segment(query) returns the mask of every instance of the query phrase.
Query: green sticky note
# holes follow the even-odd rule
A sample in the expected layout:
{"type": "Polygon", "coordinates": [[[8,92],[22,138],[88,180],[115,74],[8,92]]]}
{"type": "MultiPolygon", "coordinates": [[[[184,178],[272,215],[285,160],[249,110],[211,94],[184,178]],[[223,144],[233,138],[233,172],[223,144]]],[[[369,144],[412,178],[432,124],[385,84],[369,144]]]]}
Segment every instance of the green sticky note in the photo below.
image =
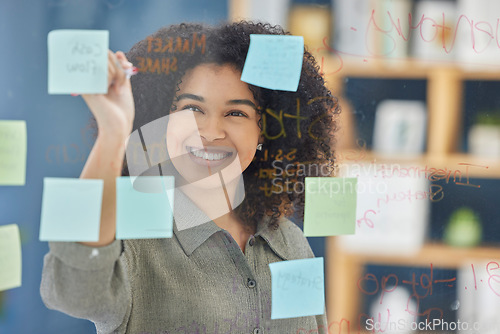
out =
{"type": "Polygon", "coordinates": [[[21,285],[21,275],[22,271],[21,252],[21,246],[19,230],[17,224],[6,225],[0,226],[0,291],[22,286],[21,285]]]}
{"type": "Polygon", "coordinates": [[[251,34],[249,48],[240,80],[254,85],[274,90],[293,91],[297,91],[302,67],[304,48],[304,40],[302,36],[267,35],[256,34],[251,34]]]}
{"type": "Polygon", "coordinates": [[[0,122],[0,185],[24,185],[26,177],[27,138],[26,121],[2,120],[0,122]]]}
{"type": "Polygon", "coordinates": [[[357,178],[311,177],[306,177],[305,184],[306,191],[305,198],[304,231],[304,236],[329,236],[351,234],[355,233],[356,210],[357,196],[357,178]]]}
{"type": "Polygon", "coordinates": [[[158,238],[172,238],[174,194],[174,176],[141,176],[134,179],[134,183],[140,183],[137,191],[132,184],[130,177],[120,177],[116,179],[117,201],[116,239],[135,239],[158,238]]]}
{"type": "Polygon", "coordinates": [[[103,188],[103,180],[93,179],[49,178],[44,178],[40,232],[40,241],[77,241],[81,242],[92,241],[98,241],[99,237],[101,209],[103,188]]]}
{"type": "Polygon", "coordinates": [[[324,266],[323,257],[317,258],[304,259],[276,262],[269,264],[272,282],[272,292],[271,319],[279,319],[308,316],[323,314],[325,305],[324,266]]]}
{"type": "Polygon", "coordinates": [[[107,93],[108,83],[108,64],[109,32],[105,30],[54,30],[49,32],[47,40],[48,44],[48,94],[68,94],[72,93],[83,94],[92,94],[107,93]]]}

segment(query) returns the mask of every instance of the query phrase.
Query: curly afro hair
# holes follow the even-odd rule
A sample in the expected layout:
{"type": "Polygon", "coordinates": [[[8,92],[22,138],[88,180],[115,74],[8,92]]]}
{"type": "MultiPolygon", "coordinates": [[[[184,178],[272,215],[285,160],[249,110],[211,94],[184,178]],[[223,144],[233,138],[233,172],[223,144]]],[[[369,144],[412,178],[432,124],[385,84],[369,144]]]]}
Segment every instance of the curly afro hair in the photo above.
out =
{"type": "MultiPolygon", "coordinates": [[[[277,227],[280,216],[290,216],[296,213],[299,218],[303,218],[305,194],[305,176],[330,176],[335,169],[334,134],[337,129],[336,117],[339,112],[338,101],[326,87],[314,57],[305,49],[298,90],[294,92],[274,90],[248,85],[259,106],[261,133],[264,139],[263,150],[257,152],[253,161],[243,173],[245,188],[245,199],[235,212],[246,225],[255,226],[266,215],[271,217],[270,224],[277,227]]],[[[184,23],[163,28],[134,45],[126,57],[139,68],[140,73],[131,79],[136,111],[134,130],[146,124],[169,114],[175,105],[176,93],[185,73],[200,64],[211,63],[232,66],[241,72],[244,65],[252,34],[289,35],[280,26],[242,21],[213,27],[184,23]]],[[[126,163],[122,175],[128,175],[126,163]]]]}

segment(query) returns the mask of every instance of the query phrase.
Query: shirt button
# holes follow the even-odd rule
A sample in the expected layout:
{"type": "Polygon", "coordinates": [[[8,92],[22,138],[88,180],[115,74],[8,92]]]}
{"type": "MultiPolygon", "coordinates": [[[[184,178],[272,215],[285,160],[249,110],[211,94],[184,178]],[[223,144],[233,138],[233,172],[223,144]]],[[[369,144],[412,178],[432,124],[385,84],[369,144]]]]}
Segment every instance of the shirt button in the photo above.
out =
{"type": "Polygon", "coordinates": [[[263,330],[262,330],[258,327],[253,330],[253,334],[263,334],[263,330]]]}
{"type": "Polygon", "coordinates": [[[248,279],[247,286],[250,288],[254,288],[256,285],[256,281],[252,279],[248,279]]]}
{"type": "Polygon", "coordinates": [[[255,244],[255,237],[253,236],[252,235],[249,241],[249,245],[252,246],[255,244]]]}

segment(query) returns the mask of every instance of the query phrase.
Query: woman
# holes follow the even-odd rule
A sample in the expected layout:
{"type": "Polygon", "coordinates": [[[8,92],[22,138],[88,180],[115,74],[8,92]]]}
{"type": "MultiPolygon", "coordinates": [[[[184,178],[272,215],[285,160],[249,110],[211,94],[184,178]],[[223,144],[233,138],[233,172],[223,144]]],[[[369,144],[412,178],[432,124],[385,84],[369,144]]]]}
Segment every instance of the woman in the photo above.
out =
{"type": "MultiPolygon", "coordinates": [[[[289,185],[303,183],[306,176],[323,176],[324,165],[330,173],[334,161],[332,135],[335,129],[334,114],[338,113],[337,103],[325,86],[313,57],[305,51],[298,92],[273,91],[250,85],[239,80],[252,34],[285,34],[281,29],[267,25],[242,22],[213,28],[184,24],[162,29],[135,45],[126,56],[120,52],[109,54],[109,89],[106,95],[83,96],[97,122],[98,136],[80,178],[104,179],[100,237],[97,243],[50,243],[50,252],[46,255],[41,287],[42,298],[48,307],[94,322],[98,333],[294,333],[301,328],[327,333],[325,315],[271,320],[271,281],[269,263],[314,256],[300,229],[284,217],[294,213],[303,214],[304,191],[294,191],[289,185]],[[115,240],[116,195],[115,178],[120,176],[126,148],[122,145],[133,131],[167,116],[166,135],[168,159],[152,169],[173,171],[177,185],[174,210],[174,237],[167,239],[115,240]],[[277,168],[278,164],[287,170],[278,181],[269,178],[269,171],[277,168]],[[138,67],[140,73],[129,80],[122,71],[132,66],[127,58],[138,67]],[[237,195],[244,185],[243,196],[237,195]]],[[[125,176],[135,168],[133,160],[128,159],[122,171],[125,176]]]]}

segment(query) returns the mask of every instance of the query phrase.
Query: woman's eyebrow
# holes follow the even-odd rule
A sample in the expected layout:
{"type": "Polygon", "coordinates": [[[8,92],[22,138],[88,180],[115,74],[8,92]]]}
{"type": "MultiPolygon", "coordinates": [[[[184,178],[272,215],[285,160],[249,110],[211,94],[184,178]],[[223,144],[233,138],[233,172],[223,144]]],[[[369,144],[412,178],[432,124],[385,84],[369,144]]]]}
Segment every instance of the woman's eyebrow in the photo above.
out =
{"type": "Polygon", "coordinates": [[[202,97],[197,95],[186,93],[187,94],[182,94],[178,96],[176,100],[178,101],[182,99],[190,99],[195,100],[201,102],[205,102],[205,99],[202,97]]]}
{"type": "Polygon", "coordinates": [[[230,105],[235,105],[240,104],[247,105],[255,109],[257,109],[257,106],[251,101],[247,99],[238,99],[234,100],[230,100],[225,104],[230,105]]]}

